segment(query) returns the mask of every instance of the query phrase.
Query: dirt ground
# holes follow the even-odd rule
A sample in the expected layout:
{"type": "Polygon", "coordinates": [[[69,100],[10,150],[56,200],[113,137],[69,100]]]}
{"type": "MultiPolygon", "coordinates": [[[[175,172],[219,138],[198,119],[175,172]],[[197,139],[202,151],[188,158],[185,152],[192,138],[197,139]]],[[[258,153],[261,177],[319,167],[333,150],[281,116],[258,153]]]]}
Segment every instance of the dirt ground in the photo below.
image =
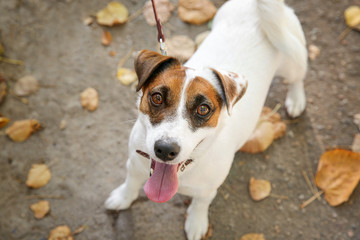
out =
{"type": "MultiPolygon", "coordinates": [[[[119,213],[112,213],[105,211],[103,204],[110,191],[124,180],[128,137],[136,115],[135,102],[137,94],[129,87],[121,85],[115,77],[117,64],[132,46],[136,51],[145,48],[153,50],[157,49],[155,28],[147,25],[142,15],[123,25],[107,29],[113,34],[113,43],[108,48],[100,44],[103,27],[83,25],[83,19],[104,7],[108,1],[100,0],[48,0],[9,0],[0,2],[0,42],[4,45],[6,57],[23,60],[23,67],[0,62],[0,75],[7,79],[11,88],[19,77],[30,74],[39,80],[42,89],[28,98],[29,104],[24,104],[12,95],[8,95],[5,102],[0,106],[0,112],[13,120],[36,118],[45,128],[23,143],[15,143],[5,136],[2,128],[0,141],[0,239],[45,239],[52,228],[66,223],[73,230],[84,224],[87,228],[74,239],[185,239],[183,228],[188,197],[177,195],[168,203],[158,204],[148,200],[143,192],[130,209],[119,213]],[[42,162],[51,166],[52,179],[45,187],[35,190],[28,189],[25,184],[27,173],[33,163],[42,162]],[[51,214],[40,221],[35,219],[28,206],[37,201],[33,195],[53,195],[63,197],[59,199],[50,198],[51,214]],[[81,108],[79,94],[89,86],[96,88],[100,96],[99,108],[91,113],[81,108]],[[62,120],[66,120],[67,126],[62,132],[59,126],[62,120]],[[115,56],[109,56],[110,51],[116,52],[115,56]]],[[[360,187],[356,189],[347,203],[335,208],[330,206],[323,200],[315,201],[302,210],[299,205],[312,195],[302,175],[302,171],[315,172],[319,157],[326,148],[337,146],[350,147],[354,136],[359,130],[353,122],[353,115],[360,112],[360,33],[352,32],[340,43],[337,36],[346,28],[342,13],[349,5],[360,5],[359,0],[305,0],[301,1],[287,0],[301,20],[308,43],[320,47],[321,53],[315,61],[310,61],[308,74],[305,82],[308,103],[306,112],[298,121],[289,122],[286,136],[276,141],[265,153],[253,155],[237,153],[230,173],[210,208],[210,222],[213,227],[212,239],[239,239],[243,234],[251,232],[263,233],[267,239],[347,240],[360,239],[360,187]],[[271,180],[273,196],[257,203],[251,200],[247,190],[250,177],[271,180]],[[285,196],[289,199],[280,198],[275,195],[285,196]]],[[[207,25],[193,26],[181,22],[175,13],[165,27],[166,36],[185,34],[192,38],[207,29],[207,25]]],[[[284,102],[286,86],[281,79],[276,79],[272,85],[266,105],[271,107],[284,102]]],[[[122,1],[133,14],[144,5],[145,0],[122,1]]],[[[133,59],[129,59],[124,66],[132,67],[133,59]]],[[[285,110],[282,106],[279,113],[286,119],[285,110]]],[[[215,4],[219,8],[224,1],[216,0],[215,4]]]]}

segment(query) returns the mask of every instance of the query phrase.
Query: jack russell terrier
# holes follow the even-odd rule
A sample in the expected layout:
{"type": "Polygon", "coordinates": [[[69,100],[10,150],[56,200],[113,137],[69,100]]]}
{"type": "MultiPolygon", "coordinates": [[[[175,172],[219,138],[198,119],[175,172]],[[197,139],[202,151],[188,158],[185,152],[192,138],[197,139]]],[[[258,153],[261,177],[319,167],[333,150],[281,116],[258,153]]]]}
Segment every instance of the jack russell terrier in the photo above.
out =
{"type": "Polygon", "coordinates": [[[300,23],[292,9],[286,6],[282,0],[232,0],[225,3],[218,11],[214,19],[212,31],[188,62],[183,67],[177,59],[146,50],[141,51],[136,57],[135,68],[139,81],[137,88],[139,92],[138,107],[138,118],[132,130],[129,141],[129,157],[127,161],[127,173],[125,182],[113,191],[105,204],[106,208],[112,210],[127,209],[138,196],[140,188],[144,185],[145,192],[149,199],[156,202],[166,202],[177,193],[185,194],[193,198],[187,212],[185,231],[189,240],[199,240],[208,230],[208,209],[220,186],[227,176],[235,154],[249,138],[255,128],[263,106],[269,87],[274,76],[282,76],[290,83],[285,103],[288,114],[292,117],[298,117],[303,111],[306,103],[303,82],[307,68],[307,54],[304,35],[300,23]]]}

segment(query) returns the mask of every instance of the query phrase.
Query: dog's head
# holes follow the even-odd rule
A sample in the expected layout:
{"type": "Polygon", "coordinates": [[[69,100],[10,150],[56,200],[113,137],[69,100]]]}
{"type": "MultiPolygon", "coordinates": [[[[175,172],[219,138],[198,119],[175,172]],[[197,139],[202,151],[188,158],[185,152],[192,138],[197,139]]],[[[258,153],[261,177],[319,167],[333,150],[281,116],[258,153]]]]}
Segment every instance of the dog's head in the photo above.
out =
{"type": "MultiPolygon", "coordinates": [[[[210,141],[223,125],[222,119],[228,118],[234,105],[242,97],[246,90],[247,84],[246,80],[234,73],[213,69],[196,70],[183,67],[178,60],[172,57],[164,56],[152,51],[144,50],[137,55],[135,62],[135,69],[139,79],[137,91],[141,91],[139,102],[139,117],[146,130],[145,144],[147,149],[141,150],[147,152],[152,160],[152,165],[155,176],[158,170],[169,175],[168,182],[172,184],[177,184],[177,170],[192,159],[196,165],[196,158],[193,159],[197,149],[201,149],[202,142],[210,141]]],[[[160,202],[170,200],[172,192],[160,197],[161,186],[154,186],[164,180],[156,180],[156,183],[151,183],[147,193],[150,199],[160,202]],[[149,191],[158,196],[150,197],[148,193],[149,191]]]]}

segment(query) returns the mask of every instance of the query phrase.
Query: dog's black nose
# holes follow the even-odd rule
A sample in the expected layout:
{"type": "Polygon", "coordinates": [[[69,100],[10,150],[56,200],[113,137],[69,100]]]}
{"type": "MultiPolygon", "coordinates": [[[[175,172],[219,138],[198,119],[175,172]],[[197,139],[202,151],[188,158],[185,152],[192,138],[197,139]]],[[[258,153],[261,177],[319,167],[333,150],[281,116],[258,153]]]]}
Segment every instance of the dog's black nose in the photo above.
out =
{"type": "Polygon", "coordinates": [[[177,156],[180,151],[180,147],[177,143],[173,142],[168,142],[163,140],[159,140],[155,142],[154,150],[157,157],[164,161],[168,161],[172,160],[177,156]]]}

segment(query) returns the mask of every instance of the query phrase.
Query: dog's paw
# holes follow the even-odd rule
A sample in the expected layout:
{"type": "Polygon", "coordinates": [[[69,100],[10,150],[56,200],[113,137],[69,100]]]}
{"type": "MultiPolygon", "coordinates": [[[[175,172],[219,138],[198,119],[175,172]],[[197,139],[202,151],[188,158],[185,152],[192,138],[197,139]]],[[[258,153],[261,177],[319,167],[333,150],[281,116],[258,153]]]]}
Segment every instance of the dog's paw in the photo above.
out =
{"type": "Polygon", "coordinates": [[[131,204],[138,196],[138,192],[134,193],[132,193],[126,190],[126,186],[127,185],[123,184],[122,185],[112,191],[109,197],[106,201],[105,204],[105,208],[109,210],[123,210],[129,208],[131,204]]]}
{"type": "Polygon", "coordinates": [[[198,213],[193,212],[189,212],[185,224],[185,230],[187,237],[188,240],[199,240],[207,233],[208,227],[208,221],[207,212],[203,213],[197,212],[198,213]]]}
{"type": "Polygon", "coordinates": [[[291,86],[287,94],[285,104],[288,115],[293,118],[299,117],[301,114],[305,109],[306,103],[306,99],[304,90],[302,85],[294,85],[296,86],[291,86]]]}

